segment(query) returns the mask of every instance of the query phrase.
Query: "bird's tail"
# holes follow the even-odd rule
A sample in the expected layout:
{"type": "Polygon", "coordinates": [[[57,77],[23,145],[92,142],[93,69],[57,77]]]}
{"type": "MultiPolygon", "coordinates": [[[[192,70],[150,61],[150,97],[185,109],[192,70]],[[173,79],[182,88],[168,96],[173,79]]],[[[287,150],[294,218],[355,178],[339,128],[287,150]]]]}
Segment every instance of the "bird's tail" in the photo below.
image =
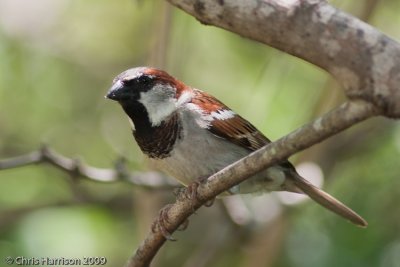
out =
{"type": "Polygon", "coordinates": [[[322,190],[313,185],[308,181],[296,173],[293,173],[288,180],[294,183],[288,187],[295,187],[288,190],[289,191],[298,192],[298,188],[302,192],[321,205],[326,208],[340,216],[350,221],[358,226],[363,227],[367,227],[368,223],[359,215],[341,202],[322,190]]]}

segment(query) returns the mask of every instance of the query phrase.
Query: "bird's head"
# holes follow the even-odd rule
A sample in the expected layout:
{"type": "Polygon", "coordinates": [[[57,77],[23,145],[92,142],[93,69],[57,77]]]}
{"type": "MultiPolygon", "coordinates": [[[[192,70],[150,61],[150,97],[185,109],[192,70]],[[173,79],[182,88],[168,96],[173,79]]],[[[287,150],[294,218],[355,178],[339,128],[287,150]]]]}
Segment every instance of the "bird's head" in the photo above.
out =
{"type": "MultiPolygon", "coordinates": [[[[145,67],[137,67],[125,71],[118,75],[113,81],[112,86],[108,92],[106,98],[117,101],[121,104],[125,111],[128,113],[128,109],[132,113],[136,110],[143,110],[144,107],[150,122],[153,126],[157,126],[172,113],[177,109],[177,100],[187,88],[183,83],[177,80],[164,71],[153,68],[145,67]]],[[[135,114],[128,114],[130,117],[135,114]]]]}

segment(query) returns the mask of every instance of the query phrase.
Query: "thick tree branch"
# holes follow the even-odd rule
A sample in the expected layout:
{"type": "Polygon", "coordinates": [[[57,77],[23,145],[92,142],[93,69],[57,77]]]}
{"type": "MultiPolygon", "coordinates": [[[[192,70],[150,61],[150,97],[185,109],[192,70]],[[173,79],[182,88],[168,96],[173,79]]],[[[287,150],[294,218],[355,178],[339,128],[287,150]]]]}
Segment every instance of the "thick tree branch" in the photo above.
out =
{"type": "Polygon", "coordinates": [[[343,87],[347,96],[351,99],[363,99],[372,103],[384,111],[384,116],[400,118],[400,45],[396,42],[371,26],[348,14],[333,7],[323,0],[245,0],[167,0],[171,3],[197,18],[201,23],[214,25],[266,44],[301,58],[322,68],[332,74],[343,87]]]}
{"type": "Polygon", "coordinates": [[[92,167],[76,159],[72,159],[65,157],[46,146],[42,146],[39,150],[31,152],[27,154],[8,159],[0,160],[0,170],[15,168],[35,164],[48,163],[68,173],[73,177],[84,177],[97,182],[106,182],[127,181],[132,184],[151,189],[158,188],[165,188],[169,189],[177,185],[166,178],[166,177],[156,172],[130,173],[125,166],[125,162],[122,158],[116,162],[114,169],[108,169],[92,167]]]}
{"type": "MultiPolygon", "coordinates": [[[[287,158],[291,155],[301,150],[311,146],[351,126],[372,116],[379,114],[377,109],[370,103],[362,101],[353,101],[344,104],[327,114],[304,126],[284,137],[268,145],[218,172],[210,177],[205,183],[200,185],[198,189],[198,199],[192,200],[187,199],[185,200],[179,199],[172,205],[168,212],[168,223],[167,228],[172,233],[196,210],[204,203],[256,173],[270,166],[287,158]]],[[[160,231],[149,232],[147,237],[134,254],[125,267],[140,267],[149,266],[151,261],[159,249],[166,240],[160,231]]]]}

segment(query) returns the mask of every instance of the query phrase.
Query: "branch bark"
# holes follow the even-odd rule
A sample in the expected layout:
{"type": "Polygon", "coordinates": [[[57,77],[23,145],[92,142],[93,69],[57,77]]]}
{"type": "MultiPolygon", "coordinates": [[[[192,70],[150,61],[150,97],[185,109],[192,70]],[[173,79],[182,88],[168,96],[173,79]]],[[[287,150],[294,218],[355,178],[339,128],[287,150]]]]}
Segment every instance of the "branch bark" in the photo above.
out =
{"type": "Polygon", "coordinates": [[[246,0],[167,0],[172,4],[192,15],[204,24],[212,24],[251,39],[261,42],[298,57],[318,66],[332,74],[343,87],[347,96],[351,99],[362,99],[372,103],[381,109],[386,117],[400,118],[400,64],[400,44],[385,35],[373,27],[346,13],[333,7],[323,0],[246,0]]]}
{"type": "MultiPolygon", "coordinates": [[[[197,199],[178,199],[175,203],[171,205],[168,214],[167,230],[171,233],[175,231],[191,214],[209,200],[256,173],[266,168],[287,158],[291,155],[301,150],[311,146],[347,128],[372,116],[379,114],[379,110],[369,103],[364,101],[359,100],[345,103],[339,107],[323,116],[291,133],[251,154],[213,175],[203,184],[198,187],[198,192],[197,199]]],[[[160,231],[150,231],[145,239],[125,266],[127,267],[142,267],[149,266],[154,256],[166,240],[160,231]]]]}

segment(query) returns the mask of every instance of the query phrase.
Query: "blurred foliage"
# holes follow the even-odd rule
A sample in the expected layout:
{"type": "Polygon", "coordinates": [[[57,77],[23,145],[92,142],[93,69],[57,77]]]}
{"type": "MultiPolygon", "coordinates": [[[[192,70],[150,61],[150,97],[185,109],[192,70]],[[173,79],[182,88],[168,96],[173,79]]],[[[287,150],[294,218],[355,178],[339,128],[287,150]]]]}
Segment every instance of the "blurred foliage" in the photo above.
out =
{"type": "MultiPolygon", "coordinates": [[[[64,155],[78,157],[95,166],[111,168],[115,160],[122,155],[129,158],[131,170],[147,169],[140,152],[132,139],[129,125],[119,106],[103,98],[114,76],[132,66],[151,65],[165,69],[188,84],[212,93],[252,122],[269,137],[274,140],[339,104],[344,98],[338,85],[323,71],[305,62],[263,45],[214,27],[202,25],[193,18],[163,1],[47,0],[0,0],[0,158],[7,158],[34,150],[44,141],[64,155]]],[[[155,266],[243,266],[312,267],[361,266],[400,267],[400,181],[399,177],[400,127],[396,122],[378,118],[370,120],[305,151],[294,157],[294,162],[313,162],[323,170],[327,190],[364,216],[371,225],[366,229],[359,229],[310,202],[292,207],[282,206],[273,193],[264,199],[258,197],[258,209],[271,214],[274,200],[280,208],[267,221],[238,225],[232,222],[219,201],[212,208],[202,209],[192,218],[190,228],[182,233],[175,233],[180,242],[167,243],[155,260],[155,266]]],[[[134,250],[147,231],[159,208],[174,199],[172,193],[156,191],[150,192],[125,183],[106,184],[72,179],[66,174],[49,166],[43,165],[0,171],[0,267],[5,256],[57,257],[105,256],[109,266],[121,266],[134,250]]],[[[333,4],[368,21],[393,38],[400,39],[400,2],[391,0],[350,2],[336,0],[333,4]]]]}

